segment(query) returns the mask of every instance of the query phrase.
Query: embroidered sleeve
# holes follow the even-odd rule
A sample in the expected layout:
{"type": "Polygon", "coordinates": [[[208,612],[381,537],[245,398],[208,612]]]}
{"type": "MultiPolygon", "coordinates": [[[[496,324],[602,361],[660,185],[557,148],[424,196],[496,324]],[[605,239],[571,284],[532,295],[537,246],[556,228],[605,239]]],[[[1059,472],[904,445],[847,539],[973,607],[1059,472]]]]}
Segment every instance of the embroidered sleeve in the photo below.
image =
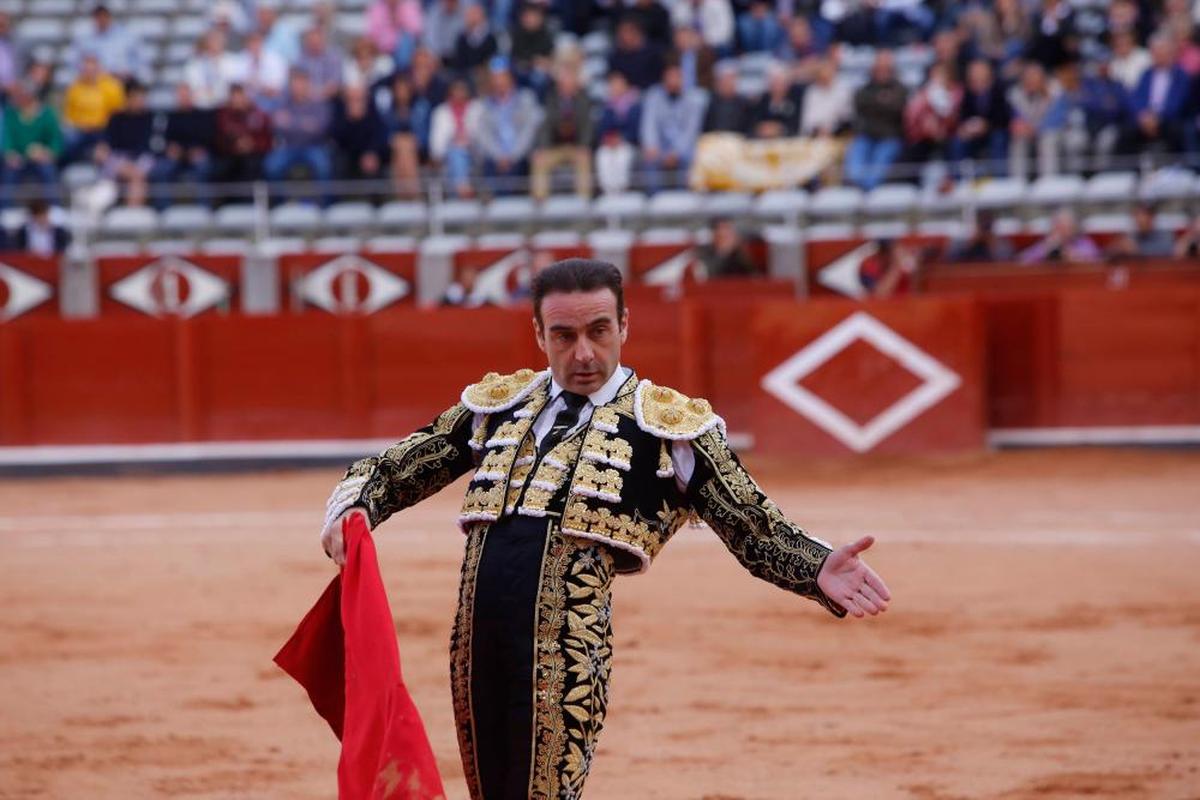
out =
{"type": "Polygon", "coordinates": [[[365,509],[372,529],[396,512],[412,505],[442,489],[469,470],[475,462],[470,444],[476,415],[460,402],[441,414],[430,424],[410,434],[378,455],[359,460],[349,467],[335,492],[335,497],[341,494],[343,509],[356,505],[365,509]]]}
{"type": "Polygon", "coordinates": [[[784,516],[780,509],[761,490],[729,447],[720,428],[704,433],[692,441],[696,464],[687,488],[687,496],[693,508],[717,534],[728,549],[750,573],[779,587],[815,600],[838,617],[846,616],[845,610],[824,594],[818,586],[816,578],[832,547],[811,536],[784,516]]]}

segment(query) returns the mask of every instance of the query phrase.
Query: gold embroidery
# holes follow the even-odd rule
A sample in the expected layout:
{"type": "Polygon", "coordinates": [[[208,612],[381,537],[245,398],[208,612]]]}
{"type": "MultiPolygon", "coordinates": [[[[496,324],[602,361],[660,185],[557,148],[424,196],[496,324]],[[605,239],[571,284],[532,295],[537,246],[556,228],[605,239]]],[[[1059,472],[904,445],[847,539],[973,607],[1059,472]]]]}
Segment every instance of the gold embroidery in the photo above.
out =
{"type": "Polygon", "coordinates": [[[603,548],[578,543],[551,529],[543,560],[541,586],[538,599],[534,677],[534,713],[535,759],[529,785],[530,800],[578,799],[592,762],[606,712],[612,651],[611,604],[612,556],[603,548]]]}
{"type": "Polygon", "coordinates": [[[584,439],[583,452],[583,458],[613,466],[626,471],[630,470],[633,453],[632,445],[624,439],[615,436],[609,436],[601,429],[594,427],[589,429],[584,439]]]}
{"type": "Polygon", "coordinates": [[[468,386],[464,391],[462,397],[464,404],[473,411],[484,412],[503,410],[518,401],[532,390],[532,384],[537,380],[544,382],[549,372],[536,372],[530,369],[522,369],[508,375],[503,375],[493,372],[485,374],[480,382],[468,386]]]}
{"type": "Polygon", "coordinates": [[[572,493],[598,498],[612,502],[619,502],[623,481],[620,472],[614,469],[597,467],[594,463],[583,461],[577,465],[571,488],[572,493]]]}
{"type": "Polygon", "coordinates": [[[450,666],[453,707],[461,756],[469,795],[474,798],[481,797],[475,749],[475,736],[471,703],[471,645],[476,576],[486,534],[486,526],[474,526],[468,533],[460,580],[459,602],[450,644],[450,666]]]}
{"type": "Polygon", "coordinates": [[[579,456],[582,437],[574,435],[554,445],[541,461],[525,492],[520,512],[535,516],[544,515],[550,502],[565,482],[568,472],[563,466],[575,463],[579,456]]]}
{"type": "Polygon", "coordinates": [[[701,398],[690,398],[669,387],[655,385],[646,379],[638,386],[636,406],[638,424],[642,429],[661,437],[676,439],[690,439],[721,423],[720,418],[715,415],[709,403],[701,398]]]}

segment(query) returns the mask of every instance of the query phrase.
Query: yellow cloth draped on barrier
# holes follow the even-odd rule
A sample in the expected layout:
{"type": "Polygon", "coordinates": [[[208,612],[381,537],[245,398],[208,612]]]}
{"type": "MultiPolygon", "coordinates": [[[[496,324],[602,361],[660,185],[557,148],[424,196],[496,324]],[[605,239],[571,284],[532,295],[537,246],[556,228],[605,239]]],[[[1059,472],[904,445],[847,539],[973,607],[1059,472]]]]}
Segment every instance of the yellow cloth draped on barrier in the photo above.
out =
{"type": "Polygon", "coordinates": [[[828,138],[798,138],[754,140],[733,133],[713,133],[700,136],[689,179],[692,189],[700,191],[738,190],[753,191],[794,187],[808,182],[817,177],[837,161],[842,152],[842,142],[828,138]]]}

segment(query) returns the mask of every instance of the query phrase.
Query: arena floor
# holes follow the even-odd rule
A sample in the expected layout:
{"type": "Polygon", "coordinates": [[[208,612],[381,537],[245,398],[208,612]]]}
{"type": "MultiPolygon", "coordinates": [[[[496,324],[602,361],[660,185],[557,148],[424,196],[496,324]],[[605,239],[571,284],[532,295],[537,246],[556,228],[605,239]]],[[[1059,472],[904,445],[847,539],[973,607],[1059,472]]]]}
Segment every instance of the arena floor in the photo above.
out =
{"type": "MultiPolygon", "coordinates": [[[[647,575],[617,581],[614,682],[609,719],[586,795],[591,798],[765,799],[994,798],[1200,799],[1200,452],[1086,450],[1005,453],[968,459],[789,467],[748,460],[779,505],[820,536],[840,542],[867,531],[879,536],[869,559],[891,585],[893,609],[880,619],[836,621],[818,607],[746,576],[707,529],[684,529],[647,575]]],[[[325,498],[340,468],[227,475],[6,480],[0,485],[0,687],[0,798],[328,798],[334,796],[337,744],[302,692],[270,660],[333,573],[316,540],[325,498]]],[[[462,489],[455,488],[383,525],[378,538],[407,676],[428,726],[451,799],[465,796],[450,713],[446,651],[462,543],[450,522],[462,489]]]]}

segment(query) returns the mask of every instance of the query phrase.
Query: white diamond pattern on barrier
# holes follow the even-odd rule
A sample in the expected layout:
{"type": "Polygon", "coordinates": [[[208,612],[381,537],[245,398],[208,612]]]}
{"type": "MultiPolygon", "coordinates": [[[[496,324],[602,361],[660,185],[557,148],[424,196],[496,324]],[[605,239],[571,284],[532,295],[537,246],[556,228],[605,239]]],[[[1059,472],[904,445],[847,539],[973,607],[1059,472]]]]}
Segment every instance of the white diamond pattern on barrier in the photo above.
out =
{"type": "Polygon", "coordinates": [[[761,381],[762,388],[854,451],[866,452],[941,401],[961,385],[961,376],[866,312],[858,311],[797,352],[768,373],[761,381]],[[858,340],[868,343],[923,380],[922,384],[902,397],[864,424],[859,424],[824,399],[800,385],[802,380],[858,340]]]}
{"type": "Polygon", "coordinates": [[[231,292],[229,284],[223,279],[186,260],[173,256],[167,256],[151,263],[114,283],[109,289],[110,296],[117,301],[152,316],[171,315],[188,318],[229,300],[231,292]]]}
{"type": "Polygon", "coordinates": [[[300,294],[308,302],[324,310],[335,314],[353,312],[374,313],[408,296],[411,286],[407,280],[359,256],[350,254],[337,257],[307,274],[300,283],[300,294]],[[366,284],[366,292],[362,293],[359,281],[360,276],[366,284]]]}
{"type": "Polygon", "coordinates": [[[0,262],[0,282],[5,285],[7,298],[0,308],[0,321],[12,319],[29,311],[53,297],[54,291],[52,285],[0,262]]]}

